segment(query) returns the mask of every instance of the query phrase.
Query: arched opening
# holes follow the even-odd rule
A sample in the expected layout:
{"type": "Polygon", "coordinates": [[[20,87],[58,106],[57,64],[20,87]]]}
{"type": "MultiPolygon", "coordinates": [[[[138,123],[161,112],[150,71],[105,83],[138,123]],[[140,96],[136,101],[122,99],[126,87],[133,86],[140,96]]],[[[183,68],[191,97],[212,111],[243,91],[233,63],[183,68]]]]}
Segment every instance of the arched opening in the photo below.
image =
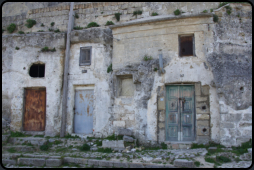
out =
{"type": "Polygon", "coordinates": [[[36,77],[36,78],[40,77],[44,77],[45,73],[45,64],[34,64],[30,67],[29,74],[31,77],[36,77]]]}

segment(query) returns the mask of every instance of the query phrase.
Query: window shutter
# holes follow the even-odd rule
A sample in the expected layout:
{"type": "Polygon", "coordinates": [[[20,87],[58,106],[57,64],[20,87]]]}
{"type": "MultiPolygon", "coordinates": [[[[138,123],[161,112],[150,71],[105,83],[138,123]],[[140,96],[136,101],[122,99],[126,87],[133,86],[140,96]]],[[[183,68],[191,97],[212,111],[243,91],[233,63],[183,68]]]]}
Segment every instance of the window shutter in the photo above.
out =
{"type": "Polygon", "coordinates": [[[80,65],[79,63],[80,67],[82,65],[91,65],[91,47],[81,47],[80,50],[80,65]]]}

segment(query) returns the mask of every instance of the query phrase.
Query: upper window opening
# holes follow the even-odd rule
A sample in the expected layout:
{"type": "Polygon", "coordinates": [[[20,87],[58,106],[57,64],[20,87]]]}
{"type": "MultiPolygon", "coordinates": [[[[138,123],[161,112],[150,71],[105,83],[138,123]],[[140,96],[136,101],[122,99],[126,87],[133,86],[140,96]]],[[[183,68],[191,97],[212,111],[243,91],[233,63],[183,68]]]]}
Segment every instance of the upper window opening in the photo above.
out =
{"type": "Polygon", "coordinates": [[[81,47],[80,50],[80,57],[79,64],[80,66],[85,65],[91,65],[91,54],[92,48],[91,46],[89,47],[81,47]]]}
{"type": "Polygon", "coordinates": [[[45,64],[33,64],[30,68],[29,75],[32,77],[44,77],[45,73],[45,64]]]}
{"type": "Polygon", "coordinates": [[[179,38],[179,55],[182,56],[195,56],[194,51],[194,35],[180,35],[179,38]]]}

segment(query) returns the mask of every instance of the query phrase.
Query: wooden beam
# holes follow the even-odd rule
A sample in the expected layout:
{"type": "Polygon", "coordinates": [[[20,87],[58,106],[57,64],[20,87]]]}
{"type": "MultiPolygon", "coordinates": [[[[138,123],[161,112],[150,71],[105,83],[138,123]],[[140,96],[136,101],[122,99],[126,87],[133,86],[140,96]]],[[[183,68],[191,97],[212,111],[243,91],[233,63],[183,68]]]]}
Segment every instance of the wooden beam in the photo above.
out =
{"type": "Polygon", "coordinates": [[[65,56],[64,76],[63,85],[63,89],[62,106],[62,115],[61,124],[60,137],[64,137],[65,136],[66,126],[66,117],[67,101],[68,83],[68,76],[69,66],[70,48],[70,37],[71,31],[73,27],[73,18],[74,20],[73,10],[74,2],[71,2],[69,16],[68,26],[67,35],[66,47],[65,56]]]}

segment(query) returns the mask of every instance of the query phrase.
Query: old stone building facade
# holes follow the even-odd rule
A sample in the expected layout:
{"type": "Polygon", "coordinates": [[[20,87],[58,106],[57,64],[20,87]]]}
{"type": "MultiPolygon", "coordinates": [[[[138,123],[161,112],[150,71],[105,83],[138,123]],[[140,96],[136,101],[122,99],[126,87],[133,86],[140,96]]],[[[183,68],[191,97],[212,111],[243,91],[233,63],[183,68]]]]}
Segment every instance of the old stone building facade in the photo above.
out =
{"type": "MultiPolygon", "coordinates": [[[[132,130],[134,135],[140,142],[154,144],[164,142],[170,144],[206,143],[210,141],[219,142],[227,146],[238,145],[252,138],[252,6],[248,3],[231,3],[218,8],[219,2],[194,3],[170,2],[108,2],[86,3],[74,3],[73,27],[85,27],[92,22],[97,22],[100,26],[78,30],[72,29],[70,36],[70,54],[69,61],[65,133],[103,137],[116,133],[118,128],[126,128],[132,130]],[[115,25],[106,26],[106,21],[113,21],[115,25]],[[115,17],[115,13],[121,13],[119,22],[115,17]],[[184,13],[177,15],[173,13],[178,9],[184,13]],[[142,11],[142,15],[133,15],[135,11],[142,11]],[[156,12],[158,16],[151,16],[156,12]]],[[[20,2],[16,3],[4,3],[2,10],[2,25],[5,30],[2,34],[2,118],[10,122],[12,131],[28,131],[42,132],[47,136],[59,135],[61,127],[65,55],[66,51],[67,31],[69,19],[70,3],[57,3],[51,2],[37,3],[20,2]],[[26,28],[26,19],[34,19],[37,23],[31,28],[26,28]],[[14,33],[8,33],[7,28],[12,23],[17,24],[14,33]],[[41,49],[46,47],[54,50],[45,52],[41,49]],[[19,30],[26,34],[18,34],[19,30]]]]}

